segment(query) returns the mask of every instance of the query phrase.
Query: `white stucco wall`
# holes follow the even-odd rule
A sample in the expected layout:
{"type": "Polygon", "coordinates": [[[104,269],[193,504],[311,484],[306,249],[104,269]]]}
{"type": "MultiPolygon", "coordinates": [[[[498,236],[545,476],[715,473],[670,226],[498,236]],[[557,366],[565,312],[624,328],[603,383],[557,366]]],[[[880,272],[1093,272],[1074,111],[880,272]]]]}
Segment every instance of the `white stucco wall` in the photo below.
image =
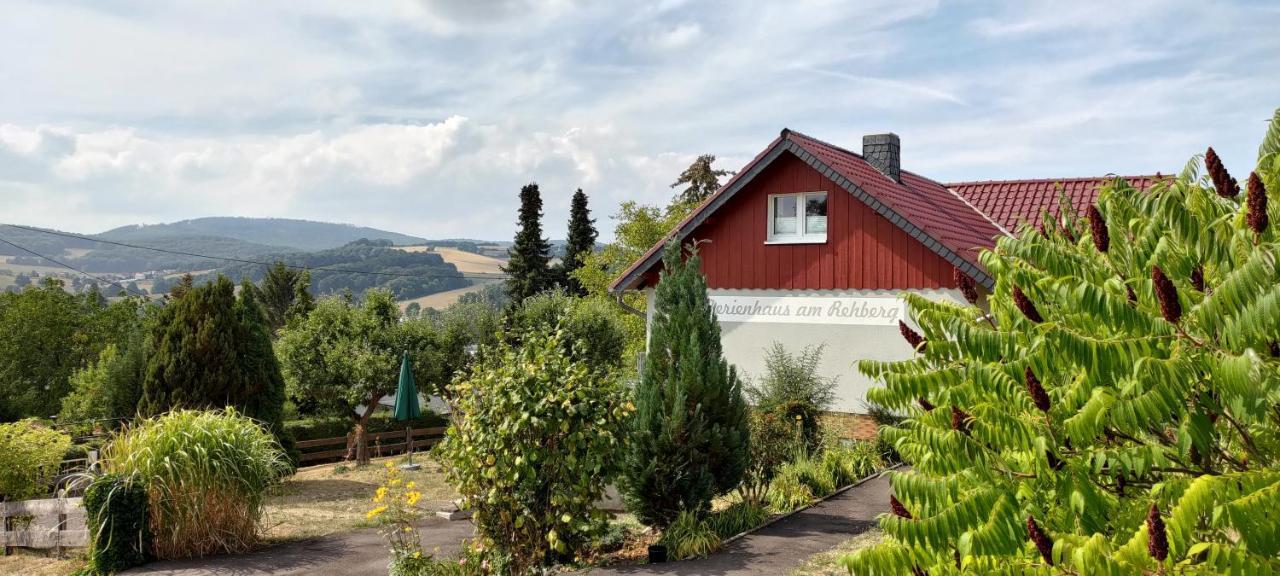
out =
{"type": "MultiPolygon", "coordinates": [[[[744,378],[754,379],[765,373],[764,352],[774,341],[781,342],[789,351],[798,352],[808,345],[826,345],[820,369],[824,375],[836,378],[838,398],[833,411],[865,414],[864,402],[867,390],[876,384],[857,371],[856,364],[860,359],[897,360],[910,358],[913,352],[901,336],[896,325],[888,326],[748,322],[729,322],[721,321],[722,343],[726,357],[744,378]]],[[[875,290],[826,291],[753,290],[708,290],[711,296],[734,296],[781,297],[795,296],[877,298],[898,299],[901,291],[875,290]]],[[[913,290],[930,299],[963,302],[963,296],[957,289],[913,290]]],[[[648,290],[648,314],[651,321],[653,308],[653,290],[648,290]]]]}

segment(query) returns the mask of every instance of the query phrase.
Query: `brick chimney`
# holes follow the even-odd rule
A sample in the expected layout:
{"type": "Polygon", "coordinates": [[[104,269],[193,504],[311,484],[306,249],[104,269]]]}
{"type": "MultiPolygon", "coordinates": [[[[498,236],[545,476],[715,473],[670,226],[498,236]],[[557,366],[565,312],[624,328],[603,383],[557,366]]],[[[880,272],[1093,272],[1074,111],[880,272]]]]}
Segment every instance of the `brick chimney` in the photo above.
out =
{"type": "Polygon", "coordinates": [[[900,141],[899,136],[893,133],[867,135],[863,136],[863,157],[868,163],[895,181],[901,183],[900,172],[900,141]]]}

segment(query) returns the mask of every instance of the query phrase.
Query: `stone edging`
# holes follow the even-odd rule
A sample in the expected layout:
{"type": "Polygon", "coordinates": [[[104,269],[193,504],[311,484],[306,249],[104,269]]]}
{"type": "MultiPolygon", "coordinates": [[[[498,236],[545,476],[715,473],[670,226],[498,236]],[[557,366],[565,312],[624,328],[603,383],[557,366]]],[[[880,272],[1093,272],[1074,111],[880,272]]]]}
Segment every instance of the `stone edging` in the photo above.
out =
{"type": "Polygon", "coordinates": [[[903,466],[902,462],[873,473],[844,487],[840,488],[825,496],[817,499],[806,505],[772,518],[760,525],[723,540],[720,544],[722,548],[744,537],[813,507],[887,473],[903,466]]]}

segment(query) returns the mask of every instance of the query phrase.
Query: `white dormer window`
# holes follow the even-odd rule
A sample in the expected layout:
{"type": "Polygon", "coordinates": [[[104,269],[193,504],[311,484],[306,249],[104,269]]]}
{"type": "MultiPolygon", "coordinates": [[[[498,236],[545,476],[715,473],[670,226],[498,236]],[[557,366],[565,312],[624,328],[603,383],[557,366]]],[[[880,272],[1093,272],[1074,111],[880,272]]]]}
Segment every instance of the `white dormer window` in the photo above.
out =
{"type": "Polygon", "coordinates": [[[827,240],[827,192],[805,192],[803,193],[770,195],[768,199],[768,226],[766,243],[775,244],[798,243],[821,243],[827,240]]]}

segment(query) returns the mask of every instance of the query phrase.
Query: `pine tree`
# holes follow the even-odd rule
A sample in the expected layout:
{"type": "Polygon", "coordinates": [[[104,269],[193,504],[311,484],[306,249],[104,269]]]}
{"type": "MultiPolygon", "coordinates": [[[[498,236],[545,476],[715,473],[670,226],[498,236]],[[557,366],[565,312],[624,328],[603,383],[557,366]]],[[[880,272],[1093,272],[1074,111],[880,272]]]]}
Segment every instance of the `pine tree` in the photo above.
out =
{"type": "Polygon", "coordinates": [[[588,204],[588,198],[580,188],[574,193],[571,203],[570,215],[565,255],[557,274],[558,279],[569,293],[579,296],[584,296],[588,293],[573,273],[583,266],[585,258],[594,251],[598,233],[594,225],[595,220],[591,219],[588,204]]]}
{"type": "Polygon", "coordinates": [[[716,159],[715,155],[705,154],[697,157],[693,163],[683,171],[675,182],[671,184],[671,188],[682,188],[680,192],[673,200],[673,205],[688,207],[696,206],[720,188],[720,178],[733,172],[715,169],[712,166],[716,159]]]}
{"type": "MultiPolygon", "coordinates": [[[[1194,159],[1180,175],[1139,191],[1120,178],[1103,186],[1089,216],[1094,241],[1080,240],[1045,217],[1044,233],[1027,226],[980,257],[995,281],[985,310],[906,295],[913,316],[929,343],[911,359],[897,362],[861,361],[861,372],[885,384],[867,392],[872,403],[910,415],[899,424],[882,428],[881,439],[894,446],[911,468],[891,475],[892,495],[906,513],[880,519],[886,540],[842,559],[852,574],[1103,574],[1274,574],[1280,571],[1280,535],[1274,515],[1280,503],[1280,362],[1274,353],[1280,335],[1280,234],[1249,223],[1250,205],[1236,199],[1234,182],[1219,159],[1205,160],[1212,184],[1207,186],[1194,159]],[[951,407],[928,412],[915,407],[918,402],[951,407]]],[[[1278,110],[1258,155],[1256,192],[1280,185],[1280,114],[1278,110]]]]}
{"type": "Polygon", "coordinates": [[[233,406],[271,427],[279,437],[283,432],[282,420],[285,395],[283,377],[272,347],[269,327],[263,310],[255,296],[256,290],[245,286],[237,299],[234,284],[220,275],[216,281],[187,287],[158,312],[149,341],[140,412],[145,415],[157,414],[176,408],[212,409],[233,406]]]}
{"type": "Polygon", "coordinates": [[[310,272],[290,267],[278,261],[267,271],[260,288],[260,296],[272,330],[279,330],[292,316],[309,312],[314,306],[314,302],[309,292],[310,272]]]}
{"type": "Polygon", "coordinates": [[[683,510],[706,514],[713,498],[738,486],[749,458],[747,410],[735,369],[723,358],[719,325],[706,293],[706,283],[696,251],[683,263],[680,246],[672,241],[664,250],[664,269],[658,287],[649,348],[639,384],[635,389],[637,411],[631,423],[630,442],[624,465],[623,484],[628,507],[642,522],[666,528],[683,510]]]}
{"type": "Polygon", "coordinates": [[[544,237],[541,224],[542,210],[542,201],[537,183],[531,183],[522,187],[520,194],[519,223],[520,228],[515,237],[514,243],[509,253],[511,257],[503,270],[509,276],[506,282],[508,295],[514,304],[528,297],[551,287],[553,283],[552,273],[548,266],[550,245],[544,237]]]}

